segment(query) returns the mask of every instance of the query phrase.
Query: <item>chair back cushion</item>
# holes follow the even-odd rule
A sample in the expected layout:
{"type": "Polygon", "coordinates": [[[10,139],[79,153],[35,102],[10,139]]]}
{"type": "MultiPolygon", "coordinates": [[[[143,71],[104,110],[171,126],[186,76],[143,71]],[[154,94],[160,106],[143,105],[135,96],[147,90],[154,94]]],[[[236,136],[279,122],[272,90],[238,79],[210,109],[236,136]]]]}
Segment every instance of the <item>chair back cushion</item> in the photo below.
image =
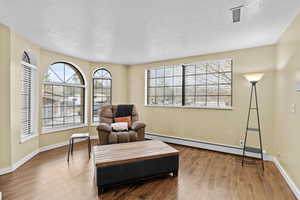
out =
{"type": "MultiPolygon", "coordinates": [[[[114,117],[117,111],[117,105],[113,105],[105,104],[101,106],[100,113],[100,122],[102,123],[106,123],[110,124],[114,122],[114,117]]],[[[136,121],[138,121],[138,115],[137,110],[135,105],[133,106],[132,115],[132,123],[136,121]]]]}

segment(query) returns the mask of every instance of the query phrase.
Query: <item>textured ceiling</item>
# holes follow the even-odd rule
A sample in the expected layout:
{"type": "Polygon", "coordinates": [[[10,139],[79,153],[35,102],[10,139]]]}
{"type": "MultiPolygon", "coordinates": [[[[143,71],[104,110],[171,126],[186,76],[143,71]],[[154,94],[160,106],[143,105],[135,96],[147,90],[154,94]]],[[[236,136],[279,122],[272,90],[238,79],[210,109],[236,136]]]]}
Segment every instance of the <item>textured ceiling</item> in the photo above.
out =
{"type": "Polygon", "coordinates": [[[72,56],[93,61],[108,62],[126,64],[134,64],[209,53],[266,45],[275,43],[281,34],[300,9],[300,0],[250,0],[246,1],[238,0],[109,0],[28,0],[24,1],[10,0],[0,0],[0,23],[5,24],[28,39],[46,49],[72,56]],[[241,22],[233,24],[229,9],[242,4],[246,5],[242,12],[241,22]]]}

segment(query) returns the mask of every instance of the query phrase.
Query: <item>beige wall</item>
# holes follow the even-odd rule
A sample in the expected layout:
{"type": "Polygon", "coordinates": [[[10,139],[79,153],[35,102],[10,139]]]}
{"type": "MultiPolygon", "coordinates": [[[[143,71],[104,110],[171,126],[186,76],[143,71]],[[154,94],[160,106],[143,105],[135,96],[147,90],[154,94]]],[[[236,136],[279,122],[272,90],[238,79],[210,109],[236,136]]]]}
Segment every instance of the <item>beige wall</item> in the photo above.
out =
{"type": "Polygon", "coordinates": [[[1,94],[0,103],[0,169],[10,167],[11,162],[10,135],[10,31],[7,27],[0,25],[0,90],[1,94]]]}
{"type": "Polygon", "coordinates": [[[277,46],[277,71],[276,75],[275,102],[276,113],[275,128],[276,137],[275,138],[275,153],[281,164],[286,170],[295,183],[300,187],[300,175],[299,171],[300,167],[300,162],[299,158],[300,152],[299,144],[300,138],[300,122],[299,124],[300,116],[300,92],[296,92],[296,83],[300,81],[300,14],[296,18],[279,40],[277,46]],[[290,107],[292,104],[296,104],[296,113],[291,112],[290,107]]]}
{"type": "MultiPolygon", "coordinates": [[[[129,68],[129,80],[128,84],[129,90],[129,102],[137,105],[141,118],[147,125],[147,132],[156,133],[163,135],[172,136],[229,145],[239,145],[239,140],[243,139],[246,125],[247,112],[249,101],[250,85],[241,74],[252,72],[263,72],[267,74],[258,85],[259,100],[261,111],[262,128],[264,144],[264,148],[269,152],[272,152],[273,124],[273,91],[275,63],[275,46],[265,46],[256,48],[246,49],[229,52],[207,55],[186,58],[133,66],[129,68]],[[227,110],[204,109],[182,108],[152,107],[144,106],[145,83],[144,79],[145,69],[152,67],[163,65],[189,63],[189,62],[210,60],[217,59],[223,59],[226,58],[233,58],[233,110],[227,110]]],[[[250,138],[253,144],[254,138],[250,138]]]]}
{"type": "MultiPolygon", "coordinates": [[[[40,62],[39,58],[40,52],[40,48],[17,34],[13,31],[11,31],[11,43],[10,70],[11,68],[10,77],[10,88],[11,94],[10,92],[11,100],[10,108],[11,118],[11,155],[12,163],[15,163],[39,148],[39,144],[38,137],[32,138],[32,139],[22,143],[20,139],[21,133],[21,95],[20,97],[21,91],[21,63],[23,52],[25,51],[33,55],[36,60],[36,64],[38,68],[37,73],[40,69],[39,68],[40,62]]],[[[38,116],[38,113],[35,114],[38,116]]]]}

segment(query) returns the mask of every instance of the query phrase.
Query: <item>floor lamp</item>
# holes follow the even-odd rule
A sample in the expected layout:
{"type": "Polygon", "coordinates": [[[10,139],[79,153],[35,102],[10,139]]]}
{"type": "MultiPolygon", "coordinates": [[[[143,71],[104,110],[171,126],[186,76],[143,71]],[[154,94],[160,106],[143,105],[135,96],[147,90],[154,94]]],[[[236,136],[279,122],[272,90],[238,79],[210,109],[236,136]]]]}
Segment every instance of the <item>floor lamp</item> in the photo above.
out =
{"type": "Polygon", "coordinates": [[[245,153],[248,152],[256,153],[260,154],[260,157],[262,165],[263,171],[264,169],[264,163],[262,142],[261,131],[261,127],[259,114],[259,110],[257,96],[257,91],[256,86],[258,82],[265,75],[262,73],[250,73],[252,74],[248,74],[244,75],[247,80],[251,83],[251,87],[250,102],[249,107],[247,120],[247,124],[244,141],[243,153],[242,166],[244,165],[245,153]],[[248,131],[256,133],[258,133],[259,139],[259,148],[247,146],[247,143],[248,131]],[[257,120],[257,127],[249,127],[249,122],[252,111],[256,112],[257,120]],[[252,107],[252,101],[254,95],[255,107],[252,107]]]}

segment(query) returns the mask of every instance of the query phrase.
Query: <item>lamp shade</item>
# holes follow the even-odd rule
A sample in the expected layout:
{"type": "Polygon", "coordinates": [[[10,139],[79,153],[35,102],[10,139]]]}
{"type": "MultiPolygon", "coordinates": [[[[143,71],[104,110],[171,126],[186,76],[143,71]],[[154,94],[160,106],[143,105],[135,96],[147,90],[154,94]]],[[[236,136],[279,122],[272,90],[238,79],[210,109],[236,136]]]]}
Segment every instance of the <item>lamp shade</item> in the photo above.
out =
{"type": "Polygon", "coordinates": [[[250,82],[258,82],[264,75],[264,73],[248,73],[250,74],[245,74],[244,77],[250,82]]]}

